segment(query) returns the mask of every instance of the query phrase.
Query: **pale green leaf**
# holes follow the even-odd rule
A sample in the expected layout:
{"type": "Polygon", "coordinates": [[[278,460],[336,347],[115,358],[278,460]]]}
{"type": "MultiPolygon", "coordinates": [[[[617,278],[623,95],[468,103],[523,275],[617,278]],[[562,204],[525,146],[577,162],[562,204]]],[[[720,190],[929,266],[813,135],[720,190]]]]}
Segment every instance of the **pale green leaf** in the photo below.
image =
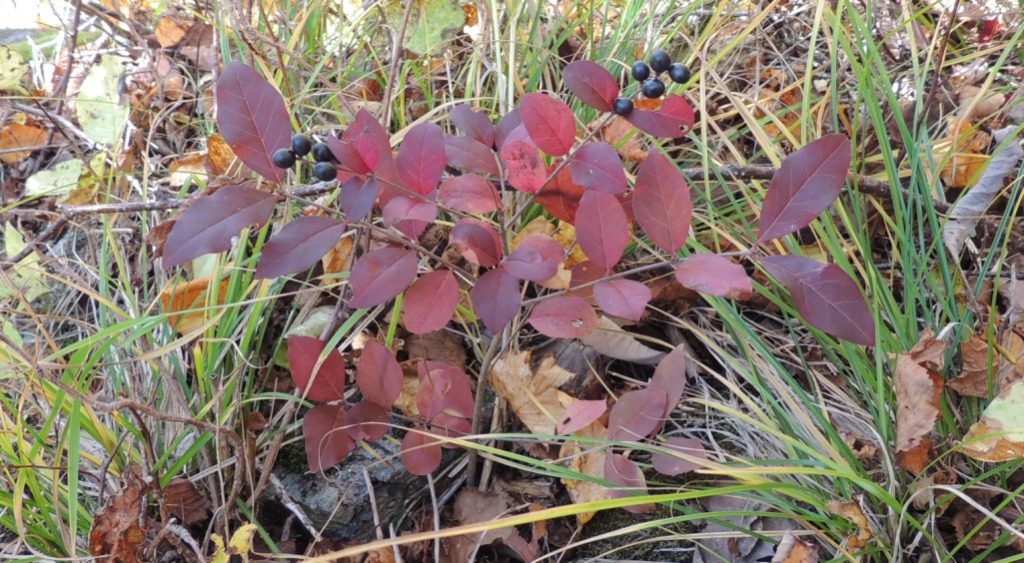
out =
{"type": "MultiPolygon", "coordinates": [[[[465,26],[466,14],[458,1],[448,0],[407,0],[414,2],[407,30],[404,37],[403,46],[410,51],[423,55],[435,54],[445,48],[450,40],[465,26]]],[[[406,3],[395,0],[388,3],[385,9],[387,22],[397,30],[402,24],[406,3]]]]}
{"type": "Polygon", "coordinates": [[[125,69],[115,57],[107,55],[102,57],[89,71],[83,83],[77,99],[77,108],[78,118],[83,130],[91,140],[109,146],[116,144],[127,122],[130,108],[120,102],[120,93],[119,82],[125,69]]]}
{"type": "Polygon", "coordinates": [[[67,196],[78,186],[79,180],[85,166],[81,160],[73,159],[59,163],[51,169],[37,172],[28,178],[25,184],[24,197],[59,196],[67,196]]]}

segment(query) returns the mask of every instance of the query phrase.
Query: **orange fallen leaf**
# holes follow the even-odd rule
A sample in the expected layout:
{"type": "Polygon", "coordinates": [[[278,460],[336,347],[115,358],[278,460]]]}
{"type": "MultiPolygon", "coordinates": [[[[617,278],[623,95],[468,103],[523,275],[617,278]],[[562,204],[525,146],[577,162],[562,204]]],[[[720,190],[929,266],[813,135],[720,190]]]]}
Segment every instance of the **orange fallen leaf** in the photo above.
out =
{"type": "MultiPolygon", "coordinates": [[[[209,311],[202,310],[207,297],[207,293],[212,281],[212,276],[205,276],[195,280],[166,287],[161,292],[159,298],[164,312],[168,314],[168,323],[180,334],[188,333],[197,329],[206,321],[209,311]]],[[[224,305],[230,279],[224,279],[220,284],[217,293],[217,305],[224,305]]]]}
{"type": "Polygon", "coordinates": [[[12,152],[5,152],[14,149],[33,149],[45,143],[47,135],[45,130],[29,125],[25,125],[14,122],[7,122],[0,131],[0,161],[8,165],[14,165],[31,155],[31,150],[20,150],[12,152]]]}
{"type": "Polygon", "coordinates": [[[897,406],[896,464],[918,475],[930,463],[932,442],[927,436],[933,431],[940,412],[942,398],[943,378],[935,369],[943,363],[944,343],[927,331],[909,352],[900,354],[897,359],[894,384],[897,406]]]}
{"type": "Polygon", "coordinates": [[[1024,458],[1024,381],[1018,381],[1005,387],[996,398],[992,400],[983,412],[980,420],[970,427],[962,442],[962,450],[968,456],[981,461],[998,462],[1020,459],[1024,458]]]}
{"type": "Polygon", "coordinates": [[[826,504],[825,509],[835,514],[846,518],[859,527],[858,534],[847,536],[847,546],[851,551],[867,547],[868,543],[873,535],[870,529],[868,521],[863,511],[858,503],[853,501],[845,502],[833,501],[826,504]]]}

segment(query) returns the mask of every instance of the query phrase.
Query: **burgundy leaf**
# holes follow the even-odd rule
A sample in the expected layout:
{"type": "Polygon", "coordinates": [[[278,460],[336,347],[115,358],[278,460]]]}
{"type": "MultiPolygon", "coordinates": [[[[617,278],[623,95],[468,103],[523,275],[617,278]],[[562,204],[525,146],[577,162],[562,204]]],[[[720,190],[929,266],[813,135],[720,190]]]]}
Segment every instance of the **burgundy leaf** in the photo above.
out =
{"type": "Polygon", "coordinates": [[[379,194],[379,182],[374,178],[363,179],[359,177],[354,177],[343,184],[340,196],[340,202],[347,218],[353,221],[359,221],[365,218],[371,212],[379,194]]]}
{"type": "Polygon", "coordinates": [[[612,407],[609,417],[608,427],[610,440],[624,442],[641,440],[655,431],[663,424],[668,398],[665,391],[659,388],[649,387],[627,392],[620,396],[612,407]]]}
{"type": "Polygon", "coordinates": [[[521,119],[531,139],[542,151],[552,156],[562,156],[569,153],[575,141],[576,127],[574,115],[571,110],[564,102],[546,94],[534,92],[525,95],[520,101],[519,109],[521,119]]]}
{"type": "Polygon", "coordinates": [[[272,193],[239,186],[230,186],[221,189],[211,195],[197,199],[176,221],[166,239],[162,261],[164,270],[182,264],[205,254],[222,252],[231,248],[232,240],[246,227],[260,227],[268,221],[274,209],[278,197],[272,193]]]}
{"type": "Polygon", "coordinates": [[[496,161],[495,154],[491,149],[473,138],[462,136],[455,136],[447,135],[444,140],[444,148],[448,165],[471,172],[498,176],[500,171],[496,161]]]}
{"type": "Polygon", "coordinates": [[[836,199],[844,185],[852,157],[851,142],[843,134],[830,134],[808,144],[785,158],[772,180],[762,204],[758,243],[775,239],[798,230],[808,225],[836,199]]]}
{"type": "Polygon", "coordinates": [[[426,420],[431,420],[443,412],[452,415],[468,418],[473,416],[474,406],[474,397],[468,376],[461,369],[445,363],[432,361],[421,361],[418,367],[418,371],[420,383],[416,398],[418,411],[426,420]]]}
{"type": "Polygon", "coordinates": [[[593,293],[595,301],[600,308],[608,314],[635,321],[640,320],[647,304],[651,300],[652,292],[647,286],[639,282],[620,278],[599,282],[593,286],[593,293]]]}
{"type": "Polygon", "coordinates": [[[639,129],[655,137],[680,138],[690,131],[695,121],[695,115],[693,109],[684,99],[677,95],[671,94],[663,99],[660,108],[656,111],[635,110],[625,117],[630,123],[639,129]]]}
{"type": "Polygon", "coordinates": [[[478,279],[471,291],[471,298],[476,316],[482,321],[487,329],[495,334],[499,333],[518,313],[522,303],[521,290],[518,280],[499,268],[487,272],[478,279]]]}
{"type": "MultiPolygon", "coordinates": [[[[431,431],[439,436],[447,438],[461,438],[471,433],[472,427],[471,421],[464,417],[456,416],[443,412],[432,419],[430,427],[431,431]]],[[[446,442],[441,442],[442,448],[458,448],[458,444],[446,442]]]]}
{"type": "Polygon", "coordinates": [[[542,300],[535,306],[528,322],[540,333],[553,338],[582,338],[592,333],[597,328],[598,318],[591,305],[585,300],[579,297],[557,296],[542,300]]]}
{"type": "Polygon", "coordinates": [[[760,259],[762,266],[790,292],[795,308],[808,324],[831,335],[870,347],[875,344],[875,322],[870,310],[856,282],[844,271],[834,264],[824,264],[803,256],[789,255],[785,256],[770,256],[760,259]]]}
{"type": "Polygon", "coordinates": [[[583,60],[577,60],[567,65],[562,72],[563,80],[568,88],[584,103],[602,112],[608,112],[612,110],[612,103],[619,95],[619,88],[616,80],[607,70],[594,62],[583,60]]]}
{"type": "Polygon", "coordinates": [[[604,400],[576,400],[567,407],[565,413],[556,425],[556,432],[560,435],[570,435],[588,426],[602,416],[607,409],[607,406],[604,400]]]}
{"type": "Polygon", "coordinates": [[[344,409],[336,405],[315,405],[303,418],[303,434],[305,442],[305,450],[311,473],[321,472],[332,467],[344,460],[356,444],[344,429],[346,418],[344,409]]]}
{"type": "Polygon", "coordinates": [[[345,421],[345,430],[353,441],[367,440],[371,441],[380,439],[387,435],[389,429],[388,425],[390,420],[388,413],[378,404],[364,400],[354,405],[346,412],[345,421]]]}
{"type": "Polygon", "coordinates": [[[489,224],[474,219],[462,218],[452,229],[449,236],[449,244],[455,247],[466,260],[478,266],[489,267],[496,265],[502,260],[502,247],[499,235],[489,224]]]}
{"type": "Polygon", "coordinates": [[[450,270],[438,270],[422,276],[409,287],[404,298],[404,317],[406,329],[415,334],[421,334],[438,330],[444,327],[453,316],[460,298],[458,281],[450,270]]]}
{"type": "Polygon", "coordinates": [[[272,156],[278,149],[289,147],[292,134],[292,126],[282,95],[259,73],[244,63],[233,61],[225,68],[216,84],[217,124],[221,134],[236,156],[250,168],[268,179],[283,183],[286,177],[286,171],[273,165],[272,156]]]}
{"type": "MultiPolygon", "coordinates": [[[[574,224],[580,200],[584,193],[584,189],[572,181],[568,168],[563,168],[554,179],[534,195],[534,201],[544,207],[546,211],[559,220],[574,224]]],[[[555,170],[553,165],[551,171],[555,170]]]]}
{"type": "Polygon", "coordinates": [[[557,274],[559,265],[563,262],[564,250],[559,242],[546,235],[535,234],[528,236],[520,242],[519,246],[503,261],[502,268],[511,275],[522,280],[537,282],[544,282],[557,274]]]}
{"type": "Polygon", "coordinates": [[[418,262],[416,253],[405,249],[390,247],[386,247],[375,250],[364,255],[356,261],[350,272],[349,283],[353,294],[348,306],[355,308],[368,308],[387,302],[406,289],[413,281],[416,275],[418,262]]]}
{"type": "MultiPolygon", "coordinates": [[[[605,458],[604,467],[604,478],[613,484],[646,495],[646,481],[640,468],[625,456],[620,454],[609,453],[605,458]]],[[[623,507],[626,510],[637,515],[648,512],[654,508],[653,503],[623,507]]],[[[615,499],[636,496],[625,490],[617,489],[609,489],[609,497],[615,499]]]]}
{"type": "Polygon", "coordinates": [[[496,146],[499,150],[503,147],[512,131],[521,126],[522,124],[518,108],[514,108],[511,112],[501,117],[496,127],[495,134],[495,140],[496,146]]]}
{"type": "Polygon", "coordinates": [[[501,208],[501,200],[496,190],[489,180],[475,174],[466,174],[450,178],[442,183],[438,191],[438,199],[444,205],[461,212],[485,214],[501,208]]]}
{"type": "Polygon", "coordinates": [[[371,166],[365,162],[362,156],[353,143],[349,141],[344,141],[333,136],[328,136],[325,141],[332,153],[338,161],[340,167],[360,175],[369,173],[371,170],[371,166]]]}
{"type": "Polygon", "coordinates": [[[342,142],[346,142],[353,146],[367,167],[372,171],[377,171],[381,166],[393,164],[393,158],[391,157],[390,138],[383,126],[365,109],[360,109],[357,113],[354,120],[349,124],[342,136],[342,142]]]}
{"type": "Polygon", "coordinates": [[[668,439],[658,447],[666,453],[657,453],[652,456],[652,464],[655,470],[664,475],[673,476],[703,468],[703,465],[678,456],[687,456],[707,461],[706,453],[701,441],[697,439],[673,437],[668,439]]]}
{"type": "Polygon", "coordinates": [[[435,204],[418,200],[404,196],[398,196],[391,199],[384,207],[382,211],[382,216],[384,224],[394,227],[411,239],[415,241],[437,217],[438,210],[435,204]]]}
{"type": "Polygon", "coordinates": [[[607,270],[599,266],[592,261],[588,260],[577,264],[571,268],[570,289],[569,294],[586,300],[591,303],[595,301],[593,297],[593,283],[605,277],[607,270]]]}
{"type": "Polygon", "coordinates": [[[592,190],[584,193],[576,213],[576,228],[577,242],[582,250],[590,260],[603,269],[610,270],[619,262],[629,241],[629,223],[624,210],[614,195],[592,190]]]}
{"type": "Polygon", "coordinates": [[[400,365],[390,351],[382,344],[373,340],[368,340],[365,345],[356,368],[356,378],[357,384],[365,400],[371,401],[386,409],[390,409],[401,394],[404,381],[404,375],[400,365]]]}
{"type": "Polygon", "coordinates": [[[585,145],[578,150],[570,163],[569,168],[573,182],[585,188],[615,195],[625,192],[627,188],[627,179],[617,152],[611,145],[603,142],[592,142],[585,145]]]}
{"type": "Polygon", "coordinates": [[[692,216],[692,207],[688,185],[682,175],[670,161],[659,152],[652,151],[637,174],[633,193],[633,209],[638,223],[654,244],[663,250],[673,254],[677,253],[687,238],[692,216]]]}
{"type": "Polygon", "coordinates": [[[338,400],[344,398],[346,378],[345,361],[337,349],[331,349],[318,369],[317,365],[326,343],[318,338],[294,335],[288,338],[287,349],[290,368],[296,386],[309,400],[325,402],[338,400]]]}
{"type": "Polygon", "coordinates": [[[439,467],[442,459],[442,450],[437,439],[426,433],[425,427],[417,426],[407,432],[401,443],[401,459],[406,468],[411,474],[423,476],[428,475],[439,467]]]}
{"type": "Polygon", "coordinates": [[[268,241],[264,247],[255,272],[255,278],[264,279],[293,274],[305,271],[312,267],[331,249],[335,246],[347,227],[343,222],[321,216],[302,216],[294,219],[268,241]]]}
{"type": "Polygon", "coordinates": [[[425,122],[412,127],[406,134],[396,158],[396,164],[400,178],[410,190],[424,196],[428,195],[438,186],[446,164],[444,136],[440,128],[435,123],[425,122]]]}
{"type": "Polygon", "coordinates": [[[653,376],[649,383],[649,388],[655,388],[664,391],[667,396],[666,408],[662,416],[667,417],[676,406],[681,398],[685,388],[687,376],[686,361],[686,350],[685,345],[679,345],[663,358],[656,368],[653,376]]]}
{"type": "Polygon", "coordinates": [[[467,105],[462,104],[453,108],[449,113],[449,118],[454,126],[488,148],[494,146],[495,142],[495,128],[485,113],[474,111],[467,105]]]}
{"type": "Polygon", "coordinates": [[[675,277],[680,284],[689,289],[705,294],[733,299],[745,300],[750,298],[753,290],[752,283],[743,266],[736,264],[724,257],[712,254],[697,254],[686,259],[681,263],[675,266],[675,277]]]}
{"type": "Polygon", "coordinates": [[[535,193],[543,187],[547,177],[547,171],[542,157],[537,148],[525,141],[516,140],[505,143],[500,152],[501,159],[506,169],[508,181],[515,189],[529,193],[535,193]]]}

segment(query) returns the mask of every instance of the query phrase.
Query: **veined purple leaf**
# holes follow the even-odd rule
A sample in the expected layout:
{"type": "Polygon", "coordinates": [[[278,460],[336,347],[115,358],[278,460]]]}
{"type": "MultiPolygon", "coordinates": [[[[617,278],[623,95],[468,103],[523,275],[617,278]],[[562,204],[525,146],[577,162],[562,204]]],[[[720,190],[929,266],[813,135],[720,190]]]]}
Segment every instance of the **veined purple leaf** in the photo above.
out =
{"type": "Polygon", "coordinates": [[[398,172],[401,179],[410,190],[421,195],[425,196],[434,191],[440,182],[446,163],[444,136],[440,128],[435,123],[425,122],[412,127],[407,133],[397,156],[396,161],[398,172]]]}
{"type": "Polygon", "coordinates": [[[501,265],[504,270],[518,279],[536,282],[544,282],[557,274],[559,265],[563,262],[564,250],[557,240],[545,235],[536,234],[527,236],[512,253],[507,256],[501,265]]]}
{"type": "Polygon", "coordinates": [[[568,88],[584,103],[602,112],[608,112],[612,110],[612,103],[619,95],[619,88],[616,80],[606,69],[594,62],[583,60],[577,60],[567,65],[562,72],[563,80],[568,88]]]}
{"type": "Polygon", "coordinates": [[[460,296],[458,281],[450,270],[438,270],[424,275],[411,285],[407,291],[403,302],[405,326],[412,334],[421,334],[442,329],[454,315],[460,296]]]}
{"type": "Polygon", "coordinates": [[[453,227],[449,237],[449,244],[455,247],[465,259],[474,264],[484,267],[490,267],[498,264],[502,257],[502,247],[499,235],[489,224],[473,219],[463,218],[453,227]]]}
{"type": "Polygon", "coordinates": [[[282,95],[252,67],[238,61],[232,61],[224,70],[217,82],[215,95],[217,106],[217,123],[221,134],[236,156],[250,168],[266,178],[282,184],[286,178],[286,171],[273,165],[272,156],[277,150],[290,146],[292,131],[290,119],[282,95]]]}
{"type": "Polygon", "coordinates": [[[386,247],[369,252],[358,259],[352,267],[349,278],[349,284],[353,293],[349,305],[354,308],[368,308],[387,302],[406,289],[414,280],[417,272],[418,258],[415,252],[400,248],[386,247]]]}
{"type": "Polygon", "coordinates": [[[345,223],[324,216],[304,216],[295,218],[271,238],[264,247],[255,272],[255,278],[264,279],[304,272],[313,266],[338,242],[346,228],[345,223]]]}
{"type": "Polygon", "coordinates": [[[309,399],[315,401],[335,401],[344,398],[346,377],[344,360],[337,349],[331,349],[317,369],[318,362],[326,344],[318,338],[295,335],[288,338],[287,348],[291,373],[296,386],[309,399]]]}
{"type": "Polygon", "coordinates": [[[343,461],[354,447],[355,443],[350,436],[344,429],[346,422],[345,410],[341,407],[336,405],[316,405],[303,416],[303,434],[305,442],[305,449],[311,473],[321,472],[343,461]]]}
{"type": "Polygon", "coordinates": [[[752,282],[743,267],[724,257],[712,254],[697,254],[686,259],[681,263],[675,266],[675,277],[680,284],[689,289],[710,295],[734,299],[744,300],[749,299],[753,291],[752,282]]]}
{"type": "Polygon", "coordinates": [[[681,97],[673,93],[664,98],[660,107],[657,111],[635,110],[625,117],[629,122],[642,131],[656,137],[675,138],[680,138],[689,132],[695,121],[695,115],[691,106],[681,97]]]}
{"type": "Polygon", "coordinates": [[[570,163],[569,168],[573,182],[585,188],[615,195],[625,192],[627,188],[627,179],[617,152],[611,145],[603,142],[590,142],[580,148],[576,153],[570,163]]]}
{"type": "Polygon", "coordinates": [[[638,441],[646,437],[658,429],[664,422],[664,416],[668,397],[663,389],[652,387],[630,391],[621,395],[611,409],[608,425],[609,431],[609,439],[615,441],[638,441]]]}
{"type": "Polygon", "coordinates": [[[501,200],[496,190],[489,180],[475,174],[466,174],[450,178],[442,183],[438,191],[438,199],[443,205],[462,212],[483,214],[489,213],[501,208],[501,200]]]}
{"type": "Polygon", "coordinates": [[[519,110],[521,119],[530,137],[541,150],[552,156],[562,156],[569,153],[575,141],[576,128],[574,115],[571,110],[564,102],[546,94],[534,92],[525,95],[520,101],[519,110]]]}
{"type": "Polygon", "coordinates": [[[606,270],[612,269],[620,260],[629,240],[629,225],[627,216],[622,206],[615,196],[603,192],[590,190],[584,193],[575,214],[577,237],[577,243],[590,260],[606,270]]]}
{"type": "MultiPolygon", "coordinates": [[[[620,454],[610,453],[605,457],[604,468],[604,476],[606,480],[614,484],[641,494],[646,494],[646,481],[642,472],[639,467],[625,456],[620,454]]],[[[648,512],[654,508],[654,504],[642,504],[624,507],[623,508],[628,511],[635,514],[640,514],[648,512]]],[[[615,489],[609,489],[609,498],[627,498],[635,495],[625,490],[615,489]]]]}
{"type": "Polygon", "coordinates": [[[449,113],[449,118],[456,128],[468,135],[472,138],[489,148],[494,146],[495,142],[495,128],[484,112],[473,111],[467,104],[462,104],[453,108],[449,113]]]}
{"type": "Polygon", "coordinates": [[[636,321],[640,320],[647,304],[651,299],[652,293],[649,287],[640,282],[620,278],[603,281],[593,285],[593,293],[595,301],[600,308],[608,314],[636,321]]]}
{"type": "Polygon", "coordinates": [[[205,254],[222,252],[231,248],[231,241],[246,227],[260,227],[268,221],[274,209],[277,199],[276,194],[240,186],[227,186],[210,195],[197,199],[181,216],[173,226],[167,238],[161,264],[166,269],[182,264],[205,254]]]}
{"type": "Polygon", "coordinates": [[[445,153],[449,165],[469,172],[499,176],[500,172],[496,159],[495,153],[488,147],[471,137],[446,135],[444,143],[445,153]]]}
{"type": "Polygon", "coordinates": [[[400,395],[404,381],[402,369],[392,353],[382,344],[374,340],[369,340],[365,344],[356,368],[356,382],[365,400],[371,401],[386,409],[391,408],[400,395]]]}
{"type": "Polygon", "coordinates": [[[688,185],[682,175],[670,161],[657,151],[652,151],[638,172],[633,192],[633,209],[638,223],[654,244],[673,255],[679,251],[688,236],[692,215],[692,207],[688,185]]]}
{"type": "Polygon", "coordinates": [[[496,334],[502,330],[518,313],[522,303],[520,283],[502,269],[498,268],[481,275],[472,289],[470,294],[476,316],[481,320],[489,331],[496,334]]]}

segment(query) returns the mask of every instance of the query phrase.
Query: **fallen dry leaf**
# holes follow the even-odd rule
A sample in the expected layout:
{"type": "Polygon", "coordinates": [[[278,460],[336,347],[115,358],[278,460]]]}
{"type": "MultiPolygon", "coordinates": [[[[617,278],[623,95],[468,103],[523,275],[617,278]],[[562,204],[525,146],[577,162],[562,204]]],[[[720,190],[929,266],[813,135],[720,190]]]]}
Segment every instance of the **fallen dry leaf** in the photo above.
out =
{"type": "MultiPolygon", "coordinates": [[[[979,552],[988,549],[999,537],[1007,532],[1005,528],[970,505],[966,505],[953,516],[952,522],[956,535],[956,539],[964,544],[970,551],[979,552]]],[[[1017,522],[1021,516],[1020,511],[1006,506],[996,514],[1006,522],[1017,522]]],[[[1024,551],[1024,540],[1017,535],[1010,533],[1008,541],[1004,542],[1002,546],[1024,551]]]]}
{"type": "Polygon", "coordinates": [[[92,528],[89,535],[89,550],[92,555],[104,559],[126,563],[141,563],[140,552],[148,534],[139,525],[146,503],[145,498],[153,487],[145,483],[137,472],[141,472],[137,467],[131,466],[122,474],[123,484],[122,491],[110,498],[109,502],[94,516],[92,528]]]}
{"type": "MultiPolygon", "coordinates": [[[[632,124],[622,117],[616,116],[599,132],[598,139],[616,148],[623,159],[632,162],[643,162],[647,157],[648,151],[642,148],[642,141],[643,137],[632,124]]],[[[637,104],[635,104],[636,109],[646,109],[637,104]]]]}
{"type": "Polygon", "coordinates": [[[516,352],[508,351],[500,358],[496,360],[489,373],[490,381],[497,395],[506,401],[519,419],[532,433],[551,435],[556,434],[556,424],[563,416],[566,408],[559,399],[559,387],[575,377],[572,373],[556,365],[552,358],[545,358],[536,371],[532,370],[530,365],[531,351],[516,352]]]}
{"type": "Polygon", "coordinates": [[[347,272],[351,264],[351,260],[355,242],[354,236],[343,236],[324,256],[321,260],[323,267],[325,276],[331,276],[347,272]]]}
{"type": "Polygon", "coordinates": [[[825,508],[832,513],[846,518],[858,526],[858,534],[847,536],[847,548],[852,551],[867,547],[868,543],[873,536],[867,519],[862,509],[858,503],[853,501],[845,502],[833,501],[826,504],[825,508]]]}
{"type": "MultiPolygon", "coordinates": [[[[456,536],[449,539],[446,552],[442,556],[441,562],[458,563],[474,560],[478,546],[487,545],[499,540],[514,550],[526,561],[532,561],[537,556],[514,527],[504,527],[485,531],[478,534],[456,536]],[[525,553],[519,549],[526,549],[525,553]]],[[[456,497],[454,505],[454,514],[456,522],[460,525],[483,523],[507,516],[511,508],[509,499],[504,495],[484,492],[471,488],[461,491],[456,497]]]]}
{"type": "Polygon", "coordinates": [[[775,555],[772,559],[772,563],[816,563],[818,560],[818,546],[802,540],[798,538],[790,531],[787,530],[776,551],[775,555]]]}
{"type": "Polygon", "coordinates": [[[34,149],[44,144],[47,137],[47,131],[30,125],[25,125],[9,120],[0,131],[0,162],[9,165],[14,165],[31,155],[31,150],[19,150],[12,152],[5,152],[14,149],[34,149]]]}
{"type": "Polygon", "coordinates": [[[962,442],[962,450],[968,456],[981,461],[998,462],[1024,458],[1024,381],[1018,381],[1004,388],[997,397],[992,400],[982,413],[981,419],[970,427],[962,442]]]}
{"type": "MultiPolygon", "coordinates": [[[[560,450],[559,457],[563,459],[570,458],[569,470],[598,479],[604,479],[605,449],[589,446],[585,449],[575,442],[565,442],[560,450]]],[[[573,503],[580,504],[609,499],[609,489],[593,481],[562,478],[562,482],[565,486],[573,503]]],[[[607,439],[607,429],[599,420],[584,429],[577,431],[577,435],[581,437],[602,440],[607,439]]],[[[577,514],[577,520],[580,525],[584,525],[592,519],[596,511],[590,511],[577,514]]]]}
{"type": "Polygon", "coordinates": [[[991,115],[1003,107],[1006,101],[1006,96],[1002,94],[991,92],[987,92],[977,86],[965,85],[960,92],[960,100],[961,112],[968,119],[982,119],[991,115]]]}
{"type": "Polygon", "coordinates": [[[175,15],[163,15],[157,22],[155,33],[156,38],[161,47],[166,48],[176,47],[186,36],[192,27],[194,23],[191,19],[186,18],[175,15]]]}
{"type": "MultiPolygon", "coordinates": [[[[213,279],[210,275],[198,279],[165,287],[161,292],[159,298],[164,312],[168,314],[168,323],[180,334],[185,334],[197,329],[205,322],[209,311],[202,310],[207,297],[207,292],[213,279]]],[[[224,305],[230,280],[226,278],[221,283],[217,293],[217,305],[224,305]]]]}
{"type": "Polygon", "coordinates": [[[227,173],[231,166],[236,160],[236,156],[230,147],[220,134],[218,133],[209,137],[207,141],[207,148],[208,166],[209,172],[215,175],[221,175],[227,173]]]}
{"type": "Polygon", "coordinates": [[[986,152],[992,140],[991,136],[977,128],[973,128],[969,121],[954,121],[950,128],[950,134],[934,142],[932,149],[933,160],[940,169],[940,176],[948,188],[959,188],[971,185],[980,178],[989,161],[989,156],[986,152]]]}
{"type": "Polygon", "coordinates": [[[178,477],[173,479],[159,491],[160,501],[169,513],[185,526],[190,525],[206,518],[212,506],[210,500],[199,492],[190,480],[178,477]]]}
{"type": "Polygon", "coordinates": [[[895,392],[897,404],[896,464],[917,475],[931,462],[932,441],[926,436],[933,431],[940,412],[942,397],[943,377],[934,369],[942,364],[945,345],[928,330],[909,352],[900,354],[897,359],[895,374],[895,392]]]}

